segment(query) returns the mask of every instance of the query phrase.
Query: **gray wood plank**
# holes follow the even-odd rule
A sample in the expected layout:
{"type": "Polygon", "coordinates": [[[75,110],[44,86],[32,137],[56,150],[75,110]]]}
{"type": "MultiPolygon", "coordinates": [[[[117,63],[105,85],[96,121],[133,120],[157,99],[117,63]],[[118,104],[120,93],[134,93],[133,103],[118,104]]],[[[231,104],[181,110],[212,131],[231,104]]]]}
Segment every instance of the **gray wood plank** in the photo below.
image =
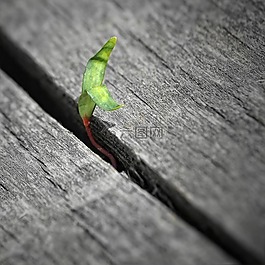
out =
{"type": "Polygon", "coordinates": [[[73,2],[69,0],[44,1],[25,0],[21,1],[0,1],[0,24],[3,30],[30,55],[52,79],[61,93],[65,93],[68,98],[75,99],[80,93],[82,75],[86,61],[104,42],[110,35],[118,35],[119,42],[112,56],[106,76],[106,82],[117,100],[126,104],[125,108],[111,113],[96,110],[95,115],[106,123],[111,123],[107,131],[100,133],[101,140],[106,143],[127,167],[132,167],[152,184],[164,187],[173,203],[180,194],[197,209],[205,214],[250,251],[264,261],[264,232],[265,206],[262,197],[265,191],[265,146],[264,47],[264,3],[260,1],[237,1],[237,4],[229,1],[151,1],[89,1],[81,0],[73,2]],[[136,138],[135,131],[138,126],[149,129],[155,127],[162,128],[164,134],[162,138],[149,136],[145,139],[136,138]],[[110,133],[118,139],[119,145],[110,137],[110,133]],[[131,150],[130,156],[124,150],[131,150]]]}
{"type": "Polygon", "coordinates": [[[206,239],[180,220],[164,206],[150,195],[123,177],[108,164],[102,160],[75,137],[44,112],[25,92],[20,89],[0,71],[0,209],[0,264],[7,264],[145,264],[208,264],[214,261],[219,264],[227,262],[236,263],[206,239]]]}

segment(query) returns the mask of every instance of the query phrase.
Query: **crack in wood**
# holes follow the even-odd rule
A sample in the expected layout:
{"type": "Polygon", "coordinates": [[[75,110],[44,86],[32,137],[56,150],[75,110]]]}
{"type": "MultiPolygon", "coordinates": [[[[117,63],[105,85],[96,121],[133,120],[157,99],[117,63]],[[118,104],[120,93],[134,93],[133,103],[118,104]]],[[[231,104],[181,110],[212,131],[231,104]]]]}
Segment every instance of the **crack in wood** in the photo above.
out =
{"type": "Polygon", "coordinates": [[[10,192],[9,189],[6,188],[4,184],[0,183],[0,185],[5,191],[10,192]]]}
{"type": "Polygon", "coordinates": [[[77,217],[78,217],[76,225],[82,229],[87,235],[100,245],[103,252],[107,258],[110,263],[114,265],[117,264],[111,256],[111,255],[108,251],[108,249],[106,245],[102,242],[98,236],[89,229],[86,225],[82,224],[81,220],[82,221],[86,222],[86,218],[83,214],[83,213],[76,209],[72,208],[68,206],[71,212],[72,213],[77,217]]]}
{"type": "Polygon", "coordinates": [[[5,227],[1,225],[1,222],[0,224],[0,228],[8,235],[17,242],[19,243],[20,242],[18,238],[17,238],[15,234],[6,229],[5,227]]]}
{"type": "Polygon", "coordinates": [[[136,36],[133,32],[129,31],[129,35],[134,39],[140,43],[144,48],[152,54],[159,60],[161,64],[171,72],[172,76],[174,76],[175,75],[173,70],[171,68],[162,57],[157,54],[157,52],[156,52],[146,44],[143,40],[136,36]]]}

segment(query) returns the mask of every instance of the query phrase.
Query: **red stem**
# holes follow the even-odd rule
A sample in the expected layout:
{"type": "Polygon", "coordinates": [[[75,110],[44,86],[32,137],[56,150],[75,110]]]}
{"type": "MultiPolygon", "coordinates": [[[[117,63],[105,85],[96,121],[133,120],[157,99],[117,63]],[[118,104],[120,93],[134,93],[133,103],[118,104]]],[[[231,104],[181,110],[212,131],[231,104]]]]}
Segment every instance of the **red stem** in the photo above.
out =
{"type": "Polygon", "coordinates": [[[112,165],[115,169],[117,168],[117,164],[115,159],[113,155],[106,150],[96,142],[93,136],[90,125],[90,120],[88,118],[84,117],[83,119],[83,123],[86,129],[87,134],[92,145],[98,149],[96,150],[98,150],[107,157],[108,157],[112,165]]]}

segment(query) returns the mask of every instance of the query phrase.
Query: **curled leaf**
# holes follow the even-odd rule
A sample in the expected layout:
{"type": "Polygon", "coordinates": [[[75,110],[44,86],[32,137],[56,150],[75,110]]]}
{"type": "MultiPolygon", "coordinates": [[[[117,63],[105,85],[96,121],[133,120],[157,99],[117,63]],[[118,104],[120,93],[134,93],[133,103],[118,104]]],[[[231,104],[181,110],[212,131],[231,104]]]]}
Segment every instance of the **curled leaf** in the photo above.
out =
{"type": "Polygon", "coordinates": [[[124,105],[122,105],[118,104],[111,96],[110,93],[107,88],[106,85],[100,85],[102,86],[93,87],[87,92],[91,97],[94,102],[101,108],[104,110],[108,111],[112,111],[118,109],[124,105]]]}
{"type": "Polygon", "coordinates": [[[108,60],[112,51],[115,46],[117,39],[116,37],[111,37],[105,44],[92,58],[90,58],[88,62],[83,76],[82,91],[82,92],[87,91],[87,92],[94,87],[101,86],[101,85],[103,81],[108,60]]]}

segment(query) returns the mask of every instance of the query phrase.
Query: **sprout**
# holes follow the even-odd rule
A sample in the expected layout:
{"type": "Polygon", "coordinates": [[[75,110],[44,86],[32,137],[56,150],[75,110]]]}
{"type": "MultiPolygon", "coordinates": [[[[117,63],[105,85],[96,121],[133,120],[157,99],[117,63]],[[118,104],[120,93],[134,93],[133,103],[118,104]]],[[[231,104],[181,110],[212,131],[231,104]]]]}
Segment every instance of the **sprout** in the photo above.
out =
{"type": "Polygon", "coordinates": [[[78,101],[78,105],[79,113],[82,119],[87,132],[89,138],[92,145],[96,147],[98,150],[109,158],[113,167],[117,167],[116,161],[112,154],[111,154],[106,150],[102,147],[95,141],[91,131],[90,124],[90,119],[97,104],[101,109],[108,111],[116,110],[123,106],[123,105],[117,103],[112,97],[105,84],[103,84],[104,77],[107,64],[111,53],[116,44],[117,37],[111,37],[105,44],[93,57],[89,59],[83,76],[82,87],[82,92],[80,96],[78,101]]]}

